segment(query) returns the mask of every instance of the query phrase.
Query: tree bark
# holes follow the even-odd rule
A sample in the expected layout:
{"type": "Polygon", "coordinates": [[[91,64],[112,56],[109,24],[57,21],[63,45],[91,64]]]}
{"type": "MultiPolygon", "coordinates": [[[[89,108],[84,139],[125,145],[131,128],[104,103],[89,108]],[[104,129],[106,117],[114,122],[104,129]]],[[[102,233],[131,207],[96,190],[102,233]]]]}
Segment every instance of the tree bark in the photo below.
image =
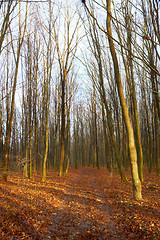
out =
{"type": "Polygon", "coordinates": [[[62,91],[61,102],[62,100],[61,105],[61,151],[60,158],[59,173],[60,178],[63,174],[63,170],[64,156],[64,150],[65,146],[64,145],[65,143],[65,76],[66,78],[65,74],[63,78],[64,78],[63,80],[62,78],[62,91]]]}
{"type": "Polygon", "coordinates": [[[109,45],[111,54],[114,66],[114,70],[115,78],[118,90],[120,101],[123,113],[127,131],[129,143],[129,147],[131,166],[132,178],[133,194],[133,198],[137,200],[141,200],[142,199],[141,190],[141,183],[139,178],[137,160],[137,155],[134,137],[133,128],[131,124],[130,117],[129,119],[128,108],[125,99],[123,91],[122,83],[121,82],[121,78],[119,70],[119,66],[117,56],[115,50],[113,41],[112,37],[111,20],[111,0],[107,0],[107,26],[109,45]]]}

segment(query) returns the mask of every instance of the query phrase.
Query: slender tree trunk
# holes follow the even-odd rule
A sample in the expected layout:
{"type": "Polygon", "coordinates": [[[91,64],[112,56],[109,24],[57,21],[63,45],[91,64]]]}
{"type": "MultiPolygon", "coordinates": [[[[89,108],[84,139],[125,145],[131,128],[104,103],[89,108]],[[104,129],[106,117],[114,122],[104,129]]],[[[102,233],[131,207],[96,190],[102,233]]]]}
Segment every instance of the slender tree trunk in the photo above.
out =
{"type": "Polygon", "coordinates": [[[15,102],[15,96],[16,88],[18,73],[18,68],[19,64],[20,54],[21,47],[22,45],[20,44],[17,55],[16,65],[14,79],[13,91],[12,95],[11,110],[9,124],[8,128],[9,128],[6,135],[6,146],[5,161],[5,165],[3,175],[3,180],[6,181],[7,181],[8,166],[9,156],[10,147],[10,143],[12,128],[14,112],[15,102]]]}
{"type": "MultiPolygon", "coordinates": [[[[70,102],[69,105],[67,115],[67,131],[66,135],[67,133],[66,146],[66,168],[65,172],[68,173],[69,169],[70,159],[70,102]]],[[[67,98],[66,101],[67,103],[67,98]]]]}
{"type": "Polygon", "coordinates": [[[28,177],[28,136],[26,133],[26,137],[25,142],[26,140],[25,149],[25,159],[24,172],[24,176],[27,177],[28,177]]]}
{"type": "Polygon", "coordinates": [[[37,108],[36,110],[37,106],[37,71],[36,73],[34,87],[34,104],[33,108],[34,122],[34,139],[35,137],[34,142],[34,159],[33,163],[34,173],[35,174],[37,170],[37,159],[38,153],[37,155],[38,149],[38,128],[37,113],[37,108]]]}
{"type": "Polygon", "coordinates": [[[111,19],[111,0],[107,0],[107,25],[108,37],[110,49],[111,54],[114,66],[114,70],[116,82],[118,90],[120,101],[122,108],[123,113],[126,126],[128,135],[129,145],[130,158],[131,162],[132,181],[133,191],[133,195],[134,199],[139,200],[143,199],[142,198],[141,191],[141,183],[139,178],[137,160],[137,155],[134,137],[133,128],[129,117],[128,110],[124,96],[119,69],[118,61],[114,46],[113,40],[112,38],[111,19]]]}
{"type": "Polygon", "coordinates": [[[49,144],[48,137],[48,120],[47,122],[48,118],[47,117],[46,122],[46,139],[45,144],[46,142],[45,146],[46,144],[45,148],[45,152],[43,164],[43,174],[42,181],[46,181],[47,169],[46,170],[47,163],[46,165],[47,161],[48,149],[48,142],[49,144]]]}
{"type": "Polygon", "coordinates": [[[111,172],[111,162],[108,157],[109,157],[109,142],[107,134],[107,130],[106,130],[107,128],[105,119],[105,115],[104,104],[102,100],[102,112],[103,128],[104,139],[105,145],[105,164],[108,170],[111,172]]]}
{"type": "Polygon", "coordinates": [[[62,78],[62,94],[61,98],[62,100],[61,119],[61,151],[60,158],[59,173],[60,178],[63,174],[63,170],[64,156],[64,150],[65,146],[64,148],[65,140],[65,75],[63,80],[62,78]]]}
{"type": "Polygon", "coordinates": [[[53,169],[55,173],[57,166],[57,144],[58,130],[58,125],[57,127],[58,123],[56,123],[55,132],[54,148],[54,152],[53,159],[54,157],[53,162],[53,169]]]}
{"type": "MultiPolygon", "coordinates": [[[[78,125],[76,130],[76,119],[74,119],[74,157],[75,169],[78,169],[78,158],[77,160],[78,156],[78,125]]],[[[77,124],[78,122],[78,112],[77,114],[77,124]]]]}
{"type": "Polygon", "coordinates": [[[32,119],[31,110],[32,112],[31,105],[31,81],[30,77],[31,77],[30,75],[28,80],[29,88],[28,86],[29,99],[29,103],[28,101],[29,107],[28,105],[29,109],[29,176],[28,174],[29,178],[29,180],[32,176],[32,119]]]}
{"type": "MultiPolygon", "coordinates": [[[[127,26],[128,32],[127,30],[128,40],[129,58],[128,62],[129,62],[130,77],[131,79],[130,90],[132,95],[133,103],[134,116],[135,122],[135,134],[137,142],[137,149],[138,159],[138,163],[139,169],[138,167],[139,173],[139,177],[142,183],[143,181],[143,154],[141,140],[140,132],[139,121],[137,106],[136,93],[135,88],[135,84],[133,70],[133,63],[131,54],[132,50],[131,43],[132,39],[131,32],[130,26],[131,28],[131,23],[128,24],[128,19],[127,22],[127,26]]],[[[131,19],[131,13],[129,13],[130,17],[131,19]]]]}
{"type": "Polygon", "coordinates": [[[98,150],[98,146],[97,131],[97,115],[96,104],[94,101],[94,127],[95,133],[94,131],[95,135],[94,133],[95,137],[94,135],[95,141],[95,150],[96,164],[97,169],[99,169],[99,159],[98,150]]]}
{"type": "Polygon", "coordinates": [[[158,123],[158,115],[157,111],[156,102],[154,102],[154,106],[155,122],[155,151],[156,149],[155,153],[156,167],[157,176],[159,176],[160,174],[160,164],[159,157],[160,159],[159,152],[159,141],[158,126],[159,126],[158,123]]]}
{"type": "Polygon", "coordinates": [[[57,169],[57,144],[58,134],[60,126],[60,108],[59,110],[60,106],[58,92],[58,88],[56,89],[55,102],[55,114],[54,112],[55,116],[55,126],[54,130],[55,128],[54,133],[54,153],[53,158],[54,156],[53,163],[54,161],[53,165],[54,173],[57,169]],[[58,112],[57,110],[58,108],[58,112]]]}
{"type": "MultiPolygon", "coordinates": [[[[70,135],[71,134],[67,133],[68,137],[67,135],[66,148],[66,171],[64,172],[68,173],[69,169],[70,159],[70,135]]],[[[68,125],[67,129],[69,133],[70,131],[70,120],[67,121],[69,121],[67,125],[68,125]]]]}

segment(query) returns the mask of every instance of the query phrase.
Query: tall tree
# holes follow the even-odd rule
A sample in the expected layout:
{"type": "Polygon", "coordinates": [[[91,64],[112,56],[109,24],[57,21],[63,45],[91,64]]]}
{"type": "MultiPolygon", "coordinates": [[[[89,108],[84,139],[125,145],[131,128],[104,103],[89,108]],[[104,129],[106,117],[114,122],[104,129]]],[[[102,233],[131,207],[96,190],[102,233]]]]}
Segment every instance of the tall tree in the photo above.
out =
{"type": "MultiPolygon", "coordinates": [[[[114,132],[113,119],[111,111],[108,105],[105,87],[104,82],[104,75],[103,64],[104,60],[103,60],[101,47],[100,36],[99,36],[97,28],[94,13],[92,9],[92,15],[93,21],[91,21],[89,17],[88,19],[89,23],[89,27],[92,44],[90,43],[90,47],[97,64],[95,67],[95,63],[91,63],[92,67],[87,65],[86,63],[88,73],[94,83],[94,84],[97,88],[100,95],[101,102],[102,106],[104,104],[109,132],[110,138],[114,148],[117,163],[119,172],[121,176],[122,181],[127,181],[127,179],[122,165],[121,158],[120,150],[118,148],[114,132]]],[[[106,71],[107,79],[109,82],[109,75],[107,70],[106,71]]],[[[111,83],[110,85],[110,91],[111,89],[111,83]]],[[[105,121],[105,118],[102,119],[105,121]]],[[[116,101],[114,98],[114,102],[116,101]]]]}
{"type": "Polygon", "coordinates": [[[114,66],[114,68],[115,78],[118,90],[120,101],[122,108],[123,113],[127,131],[129,144],[129,149],[131,164],[132,180],[133,192],[133,196],[136,200],[140,200],[142,199],[141,190],[141,183],[139,178],[137,162],[137,153],[136,149],[134,136],[133,129],[130,118],[129,119],[128,108],[125,99],[124,95],[123,90],[120,73],[119,68],[119,66],[117,56],[115,49],[113,40],[112,36],[111,19],[111,0],[107,0],[107,26],[108,37],[110,49],[111,54],[114,66]]]}
{"type": "Polygon", "coordinates": [[[67,7],[64,26],[64,44],[62,53],[60,43],[58,38],[58,34],[56,29],[54,25],[54,33],[58,58],[59,67],[60,73],[61,95],[61,152],[60,157],[59,172],[59,176],[63,176],[63,168],[65,152],[65,133],[66,125],[65,127],[66,115],[66,105],[65,101],[66,97],[66,88],[67,80],[69,76],[69,73],[73,65],[73,60],[74,62],[75,55],[77,48],[76,33],[79,23],[79,18],[76,22],[74,27],[72,31],[71,30],[71,23],[75,15],[75,12],[72,17],[71,15],[70,17],[68,5],[67,7]]]}
{"type": "Polygon", "coordinates": [[[44,75],[45,73],[44,80],[44,91],[45,97],[44,95],[45,120],[45,151],[43,163],[43,175],[42,180],[45,181],[46,179],[46,166],[48,153],[49,143],[49,131],[48,127],[49,121],[49,112],[50,94],[50,86],[51,76],[52,64],[53,60],[51,54],[52,50],[51,45],[51,30],[52,16],[51,5],[51,1],[49,1],[49,34],[47,46],[47,60],[45,65],[44,63],[44,75]]]}
{"type": "Polygon", "coordinates": [[[135,83],[133,59],[132,54],[133,56],[134,46],[133,35],[132,30],[133,26],[132,17],[133,19],[132,12],[132,4],[127,1],[126,0],[124,4],[123,15],[125,24],[124,24],[126,31],[126,38],[123,32],[119,26],[117,15],[115,10],[116,21],[115,26],[116,24],[116,29],[119,40],[121,44],[121,53],[125,70],[125,71],[127,82],[129,89],[129,94],[131,97],[131,104],[133,104],[133,109],[134,117],[133,115],[134,121],[134,128],[137,151],[138,159],[138,164],[139,176],[142,183],[143,181],[143,154],[141,140],[140,131],[139,120],[137,103],[137,99],[135,87],[135,83]],[[126,49],[123,49],[123,44],[124,44],[122,39],[127,39],[126,44],[126,49]]]}
{"type": "MultiPolygon", "coordinates": [[[[6,141],[5,139],[6,145],[5,162],[5,166],[3,174],[3,180],[6,181],[7,181],[8,165],[9,156],[10,144],[12,128],[14,112],[15,102],[15,95],[17,82],[18,72],[19,62],[20,58],[20,54],[21,50],[25,35],[27,22],[28,6],[27,2],[26,4],[25,19],[25,21],[23,31],[22,33],[21,20],[21,4],[19,1],[19,31],[17,52],[16,54],[15,51],[13,44],[12,43],[12,48],[14,55],[15,63],[15,67],[14,80],[12,92],[11,109],[10,113],[9,126],[7,130],[6,131],[6,141]]],[[[11,37],[12,40],[12,34],[10,31],[11,37]]]]}

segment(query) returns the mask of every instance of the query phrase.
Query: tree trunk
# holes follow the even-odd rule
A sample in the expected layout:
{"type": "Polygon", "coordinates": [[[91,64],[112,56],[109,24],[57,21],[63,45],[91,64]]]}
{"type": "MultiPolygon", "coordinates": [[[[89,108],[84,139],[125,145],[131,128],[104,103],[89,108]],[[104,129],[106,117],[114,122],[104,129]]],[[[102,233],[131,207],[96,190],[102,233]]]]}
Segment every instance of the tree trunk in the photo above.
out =
{"type": "Polygon", "coordinates": [[[102,112],[103,128],[104,139],[105,145],[105,164],[106,166],[110,173],[111,171],[111,162],[112,161],[108,160],[108,156],[110,156],[109,153],[110,153],[109,150],[109,142],[106,129],[107,129],[106,123],[105,116],[104,104],[102,100],[101,102],[102,106],[102,112]]]}
{"type": "Polygon", "coordinates": [[[137,200],[141,200],[142,199],[141,190],[141,183],[139,178],[137,160],[137,155],[134,137],[133,128],[131,124],[130,117],[129,119],[128,108],[125,99],[122,86],[120,72],[119,73],[119,68],[117,56],[115,50],[113,41],[112,37],[111,20],[111,0],[107,0],[107,26],[109,45],[111,54],[114,66],[114,68],[115,78],[118,90],[120,101],[123,113],[127,131],[129,143],[129,147],[131,166],[132,178],[133,194],[133,198],[137,200]]]}
{"type": "Polygon", "coordinates": [[[12,129],[13,119],[15,103],[15,96],[16,88],[18,73],[18,68],[19,64],[20,54],[21,47],[22,45],[20,44],[17,55],[16,65],[14,78],[13,91],[12,95],[11,110],[9,123],[8,130],[6,136],[6,144],[5,161],[5,165],[3,175],[3,180],[6,181],[7,181],[8,165],[9,158],[10,144],[11,135],[12,129]]]}
{"type": "MultiPolygon", "coordinates": [[[[62,105],[61,114],[61,151],[60,158],[59,173],[60,178],[63,174],[63,170],[64,156],[64,152],[65,136],[65,80],[66,79],[62,79],[62,103],[61,107],[62,105]]],[[[63,77],[65,78],[65,76],[63,77]]]]}
{"type": "Polygon", "coordinates": [[[46,141],[45,152],[43,164],[43,174],[42,181],[46,181],[46,176],[47,172],[46,167],[47,160],[48,150],[48,121],[47,123],[48,118],[46,118],[46,139],[45,143],[46,141]]]}

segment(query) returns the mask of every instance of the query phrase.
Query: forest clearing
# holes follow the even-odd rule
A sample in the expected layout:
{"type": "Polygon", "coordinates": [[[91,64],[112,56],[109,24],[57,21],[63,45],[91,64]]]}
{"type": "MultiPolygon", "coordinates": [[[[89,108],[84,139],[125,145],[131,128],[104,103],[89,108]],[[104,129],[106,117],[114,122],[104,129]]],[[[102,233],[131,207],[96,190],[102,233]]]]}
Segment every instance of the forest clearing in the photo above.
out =
{"type": "Polygon", "coordinates": [[[0,239],[4,240],[9,239],[55,239],[59,240],[70,239],[90,239],[94,240],[103,239],[160,239],[160,180],[154,171],[150,175],[145,168],[144,175],[144,183],[142,183],[143,201],[135,201],[132,197],[132,189],[130,171],[127,171],[128,182],[123,183],[119,174],[114,172],[109,172],[105,167],[98,169],[90,167],[80,167],[77,169],[70,165],[69,172],[60,178],[55,172],[49,172],[47,177],[46,182],[41,181],[42,176],[39,172],[29,180],[23,176],[21,172],[9,172],[7,182],[3,182],[0,177],[0,239]]]}

